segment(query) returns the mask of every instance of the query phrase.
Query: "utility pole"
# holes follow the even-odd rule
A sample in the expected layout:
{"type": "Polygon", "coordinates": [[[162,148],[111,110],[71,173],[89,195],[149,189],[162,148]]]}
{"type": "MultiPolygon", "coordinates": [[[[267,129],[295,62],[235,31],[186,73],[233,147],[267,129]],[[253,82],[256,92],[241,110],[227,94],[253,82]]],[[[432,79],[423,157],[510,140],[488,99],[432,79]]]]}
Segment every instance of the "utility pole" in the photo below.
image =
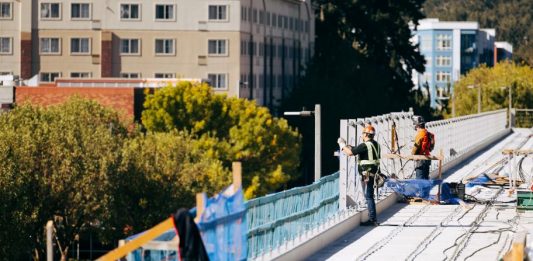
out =
{"type": "Polygon", "coordinates": [[[295,112],[284,112],[284,116],[298,116],[307,117],[314,116],[315,124],[314,123],[315,128],[314,143],[315,143],[314,150],[315,159],[314,160],[314,181],[318,181],[321,176],[321,109],[320,104],[315,104],[315,111],[308,111],[304,110],[295,112]]]}

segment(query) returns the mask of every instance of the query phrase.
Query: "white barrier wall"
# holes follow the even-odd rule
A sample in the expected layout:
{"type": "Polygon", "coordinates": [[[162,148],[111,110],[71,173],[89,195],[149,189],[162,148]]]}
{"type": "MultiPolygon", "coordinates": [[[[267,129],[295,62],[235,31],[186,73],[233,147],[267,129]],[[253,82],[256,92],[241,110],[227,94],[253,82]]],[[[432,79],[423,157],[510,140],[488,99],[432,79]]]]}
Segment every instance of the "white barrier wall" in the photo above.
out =
{"type": "MultiPolygon", "coordinates": [[[[436,145],[432,154],[437,155],[440,150],[444,151],[443,172],[447,169],[486,146],[511,130],[507,126],[506,110],[499,110],[484,113],[431,122],[426,123],[426,128],[435,135],[436,145]]],[[[376,130],[375,138],[381,146],[381,172],[390,176],[394,175],[400,179],[414,178],[414,162],[400,159],[385,159],[384,155],[390,153],[399,153],[403,155],[410,155],[416,133],[412,120],[413,112],[399,112],[369,118],[347,119],[340,121],[340,137],[344,138],[350,146],[357,146],[361,141],[362,130],[367,123],[372,124],[376,130]],[[392,135],[397,135],[397,143],[393,149],[392,145],[392,135]],[[395,126],[396,132],[392,131],[395,126]]],[[[339,209],[353,208],[361,209],[366,207],[359,175],[357,171],[355,157],[347,157],[340,153],[339,202],[339,209]]],[[[438,164],[435,160],[431,165],[432,177],[435,176],[438,164]]]]}

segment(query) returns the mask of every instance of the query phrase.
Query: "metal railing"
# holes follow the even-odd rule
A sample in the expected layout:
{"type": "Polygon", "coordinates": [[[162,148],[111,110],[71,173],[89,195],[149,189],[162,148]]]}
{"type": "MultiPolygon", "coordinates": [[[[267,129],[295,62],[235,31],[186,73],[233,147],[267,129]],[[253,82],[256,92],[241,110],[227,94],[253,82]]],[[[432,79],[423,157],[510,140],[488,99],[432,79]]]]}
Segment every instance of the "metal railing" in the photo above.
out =
{"type": "Polygon", "coordinates": [[[279,247],[286,242],[294,239],[324,222],[338,211],[339,187],[338,183],[339,173],[335,173],[324,177],[312,184],[307,186],[295,188],[251,200],[245,203],[247,211],[246,217],[248,224],[248,255],[249,259],[253,259],[270,252],[279,247]]]}
{"type": "Polygon", "coordinates": [[[529,128],[533,127],[533,109],[513,109],[513,127],[524,128],[529,128]]]}
{"type": "MultiPolygon", "coordinates": [[[[394,175],[401,179],[412,178],[415,162],[399,159],[388,159],[383,156],[388,153],[397,153],[410,156],[416,132],[412,120],[413,112],[399,112],[373,117],[344,120],[340,120],[340,136],[346,138],[348,145],[357,146],[360,142],[363,127],[368,123],[372,124],[376,130],[375,140],[381,145],[381,171],[389,176],[394,175]],[[392,143],[394,134],[396,145],[392,143]]],[[[507,131],[507,114],[505,109],[426,123],[426,128],[435,135],[436,144],[432,154],[436,154],[442,149],[444,155],[443,166],[474,151],[481,145],[507,131]]],[[[359,210],[366,208],[359,174],[356,168],[355,157],[346,157],[341,155],[340,161],[339,194],[339,209],[354,207],[359,210]]],[[[378,199],[386,196],[391,192],[381,189],[378,199]]],[[[432,171],[438,168],[438,162],[434,161],[431,166],[432,171]]]]}

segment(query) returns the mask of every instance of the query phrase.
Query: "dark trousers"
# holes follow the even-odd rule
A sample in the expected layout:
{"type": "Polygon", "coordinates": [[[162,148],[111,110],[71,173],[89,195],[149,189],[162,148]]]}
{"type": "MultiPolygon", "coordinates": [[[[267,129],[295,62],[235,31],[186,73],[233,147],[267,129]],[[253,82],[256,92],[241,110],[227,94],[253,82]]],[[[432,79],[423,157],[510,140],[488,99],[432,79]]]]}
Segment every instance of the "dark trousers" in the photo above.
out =
{"type": "Polygon", "coordinates": [[[431,162],[430,160],[421,160],[416,162],[415,172],[416,174],[416,179],[423,179],[428,180],[429,178],[429,170],[431,162]]]}
{"type": "Polygon", "coordinates": [[[372,176],[368,178],[368,181],[364,181],[362,185],[366,185],[365,192],[365,199],[367,203],[367,206],[369,214],[369,220],[372,221],[377,221],[377,217],[376,208],[374,197],[374,177],[372,176]]]}

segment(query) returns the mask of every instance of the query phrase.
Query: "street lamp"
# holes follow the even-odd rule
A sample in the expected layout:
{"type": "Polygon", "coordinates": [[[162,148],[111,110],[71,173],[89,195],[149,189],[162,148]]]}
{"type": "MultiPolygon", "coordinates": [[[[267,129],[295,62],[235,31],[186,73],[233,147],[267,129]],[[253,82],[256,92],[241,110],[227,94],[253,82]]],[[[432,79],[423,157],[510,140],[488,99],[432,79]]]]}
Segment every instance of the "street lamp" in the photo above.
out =
{"type": "Polygon", "coordinates": [[[481,113],[481,85],[479,84],[475,84],[473,85],[468,85],[467,88],[469,89],[476,88],[477,86],[478,90],[478,114],[481,113]]]}
{"type": "Polygon", "coordinates": [[[295,112],[284,112],[284,116],[296,116],[309,117],[314,115],[315,123],[315,149],[314,156],[315,154],[314,167],[314,180],[317,181],[320,179],[321,175],[321,111],[320,104],[315,104],[315,111],[308,111],[304,110],[295,112]]]}

